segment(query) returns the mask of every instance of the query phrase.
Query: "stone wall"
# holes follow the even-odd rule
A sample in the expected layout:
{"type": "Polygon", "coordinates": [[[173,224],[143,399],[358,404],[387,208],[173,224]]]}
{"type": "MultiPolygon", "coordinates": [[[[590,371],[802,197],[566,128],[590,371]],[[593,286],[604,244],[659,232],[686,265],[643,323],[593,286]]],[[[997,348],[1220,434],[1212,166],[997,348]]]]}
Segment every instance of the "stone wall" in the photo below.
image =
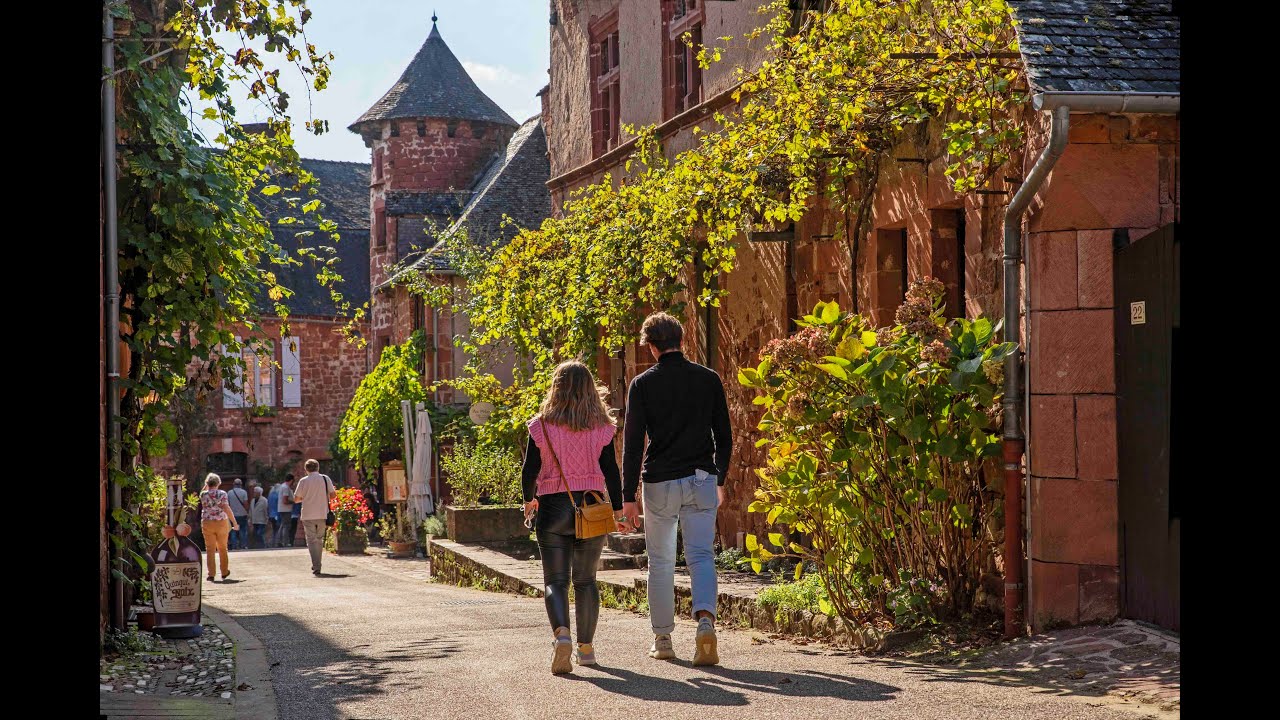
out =
{"type": "MultiPolygon", "coordinates": [[[[1179,218],[1179,123],[1174,116],[1072,115],[1068,145],[1029,211],[1027,260],[1030,274],[1029,366],[1031,401],[1029,409],[1031,620],[1034,629],[1110,619],[1119,615],[1119,524],[1115,377],[1113,243],[1117,231],[1125,231],[1134,242],[1179,218]]],[[[1032,144],[1042,148],[1046,136],[1042,125],[1032,144]]]]}
{"type": "MultiPolygon", "coordinates": [[[[368,370],[366,352],[343,338],[340,323],[315,319],[293,318],[289,330],[299,338],[298,349],[301,368],[301,407],[282,407],[283,382],[280,371],[276,371],[276,396],[272,414],[262,417],[253,416],[250,409],[224,408],[221,391],[213,393],[211,417],[216,426],[216,433],[208,439],[208,453],[243,452],[248,454],[251,474],[255,460],[271,467],[293,462],[293,472],[300,477],[302,461],[308,458],[323,460],[331,459],[328,447],[357,387],[368,370]]],[[[278,321],[265,320],[262,324],[262,337],[273,338],[278,362],[281,344],[278,321]]],[[[250,335],[242,329],[237,333],[245,339],[250,335]]],[[[348,482],[354,481],[354,475],[349,473],[348,482]]]]}

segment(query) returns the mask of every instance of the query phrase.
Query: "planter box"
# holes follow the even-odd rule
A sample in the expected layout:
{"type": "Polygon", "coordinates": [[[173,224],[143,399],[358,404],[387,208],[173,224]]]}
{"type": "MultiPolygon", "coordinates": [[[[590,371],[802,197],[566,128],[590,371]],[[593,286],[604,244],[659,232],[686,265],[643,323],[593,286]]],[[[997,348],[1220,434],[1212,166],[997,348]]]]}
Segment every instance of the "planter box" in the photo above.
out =
{"type": "Polygon", "coordinates": [[[337,533],[335,539],[336,553],[340,555],[349,554],[363,554],[368,545],[367,536],[363,533],[337,533]]]}
{"type": "Polygon", "coordinates": [[[524,517],[522,508],[518,506],[498,506],[456,507],[445,504],[444,509],[446,525],[449,537],[452,541],[460,543],[489,542],[527,538],[530,532],[524,525],[524,517]]]}

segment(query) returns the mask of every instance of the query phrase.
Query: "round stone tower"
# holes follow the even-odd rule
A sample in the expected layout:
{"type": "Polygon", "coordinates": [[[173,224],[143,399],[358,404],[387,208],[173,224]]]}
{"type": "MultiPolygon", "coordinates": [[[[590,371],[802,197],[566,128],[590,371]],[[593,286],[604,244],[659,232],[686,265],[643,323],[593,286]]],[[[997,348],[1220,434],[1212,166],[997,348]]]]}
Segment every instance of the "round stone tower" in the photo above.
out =
{"type": "Polygon", "coordinates": [[[478,88],[444,41],[436,25],[437,18],[433,15],[433,26],[427,38],[398,81],[373,106],[348,127],[360,135],[373,154],[370,175],[370,276],[373,293],[370,319],[375,363],[383,346],[402,342],[412,330],[409,312],[397,312],[395,299],[400,295],[378,291],[388,277],[388,269],[428,241],[422,230],[430,223],[443,227],[463,209],[479,176],[505,148],[518,124],[478,88]]]}

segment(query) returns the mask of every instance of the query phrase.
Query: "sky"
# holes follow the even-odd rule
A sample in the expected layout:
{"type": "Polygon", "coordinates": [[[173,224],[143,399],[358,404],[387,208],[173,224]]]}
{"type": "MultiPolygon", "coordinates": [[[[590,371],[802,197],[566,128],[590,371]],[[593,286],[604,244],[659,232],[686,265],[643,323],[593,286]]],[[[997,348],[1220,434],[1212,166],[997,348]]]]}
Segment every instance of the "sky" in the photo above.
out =
{"type": "MultiPolygon", "coordinates": [[[[296,123],[293,134],[301,157],[370,163],[370,153],[358,135],[346,128],[394,85],[430,32],[433,9],[443,38],[480,89],[519,123],[540,111],[540,101],[535,94],[548,82],[549,52],[548,3],[544,0],[308,0],[313,16],[306,26],[308,40],[320,50],[334,52],[329,85],[323,92],[312,92],[309,111],[304,78],[289,65],[281,69],[280,82],[290,94],[290,111],[296,123]],[[329,121],[330,131],[318,137],[307,132],[302,123],[309,116],[329,121]]],[[[242,124],[265,120],[268,114],[242,95],[237,98],[237,116],[242,124]]],[[[218,133],[213,123],[201,121],[201,127],[210,139],[218,133]]],[[[264,59],[270,68],[276,61],[264,59]]]]}

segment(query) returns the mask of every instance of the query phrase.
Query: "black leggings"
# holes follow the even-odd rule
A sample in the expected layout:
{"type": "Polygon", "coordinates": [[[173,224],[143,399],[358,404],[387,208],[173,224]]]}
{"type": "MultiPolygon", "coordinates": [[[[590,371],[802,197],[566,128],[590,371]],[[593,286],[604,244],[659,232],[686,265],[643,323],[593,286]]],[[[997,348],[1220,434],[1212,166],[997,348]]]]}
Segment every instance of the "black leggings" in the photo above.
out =
{"type": "MultiPolygon", "coordinates": [[[[596,579],[597,565],[606,539],[604,535],[584,540],[576,538],[573,508],[566,493],[540,495],[536,524],[536,533],[542,561],[545,589],[545,605],[552,629],[569,626],[568,589],[571,577],[574,590],[577,633],[577,642],[591,643],[598,619],[600,600],[596,579]]],[[[581,505],[580,493],[574,492],[574,499],[581,505]]]]}

